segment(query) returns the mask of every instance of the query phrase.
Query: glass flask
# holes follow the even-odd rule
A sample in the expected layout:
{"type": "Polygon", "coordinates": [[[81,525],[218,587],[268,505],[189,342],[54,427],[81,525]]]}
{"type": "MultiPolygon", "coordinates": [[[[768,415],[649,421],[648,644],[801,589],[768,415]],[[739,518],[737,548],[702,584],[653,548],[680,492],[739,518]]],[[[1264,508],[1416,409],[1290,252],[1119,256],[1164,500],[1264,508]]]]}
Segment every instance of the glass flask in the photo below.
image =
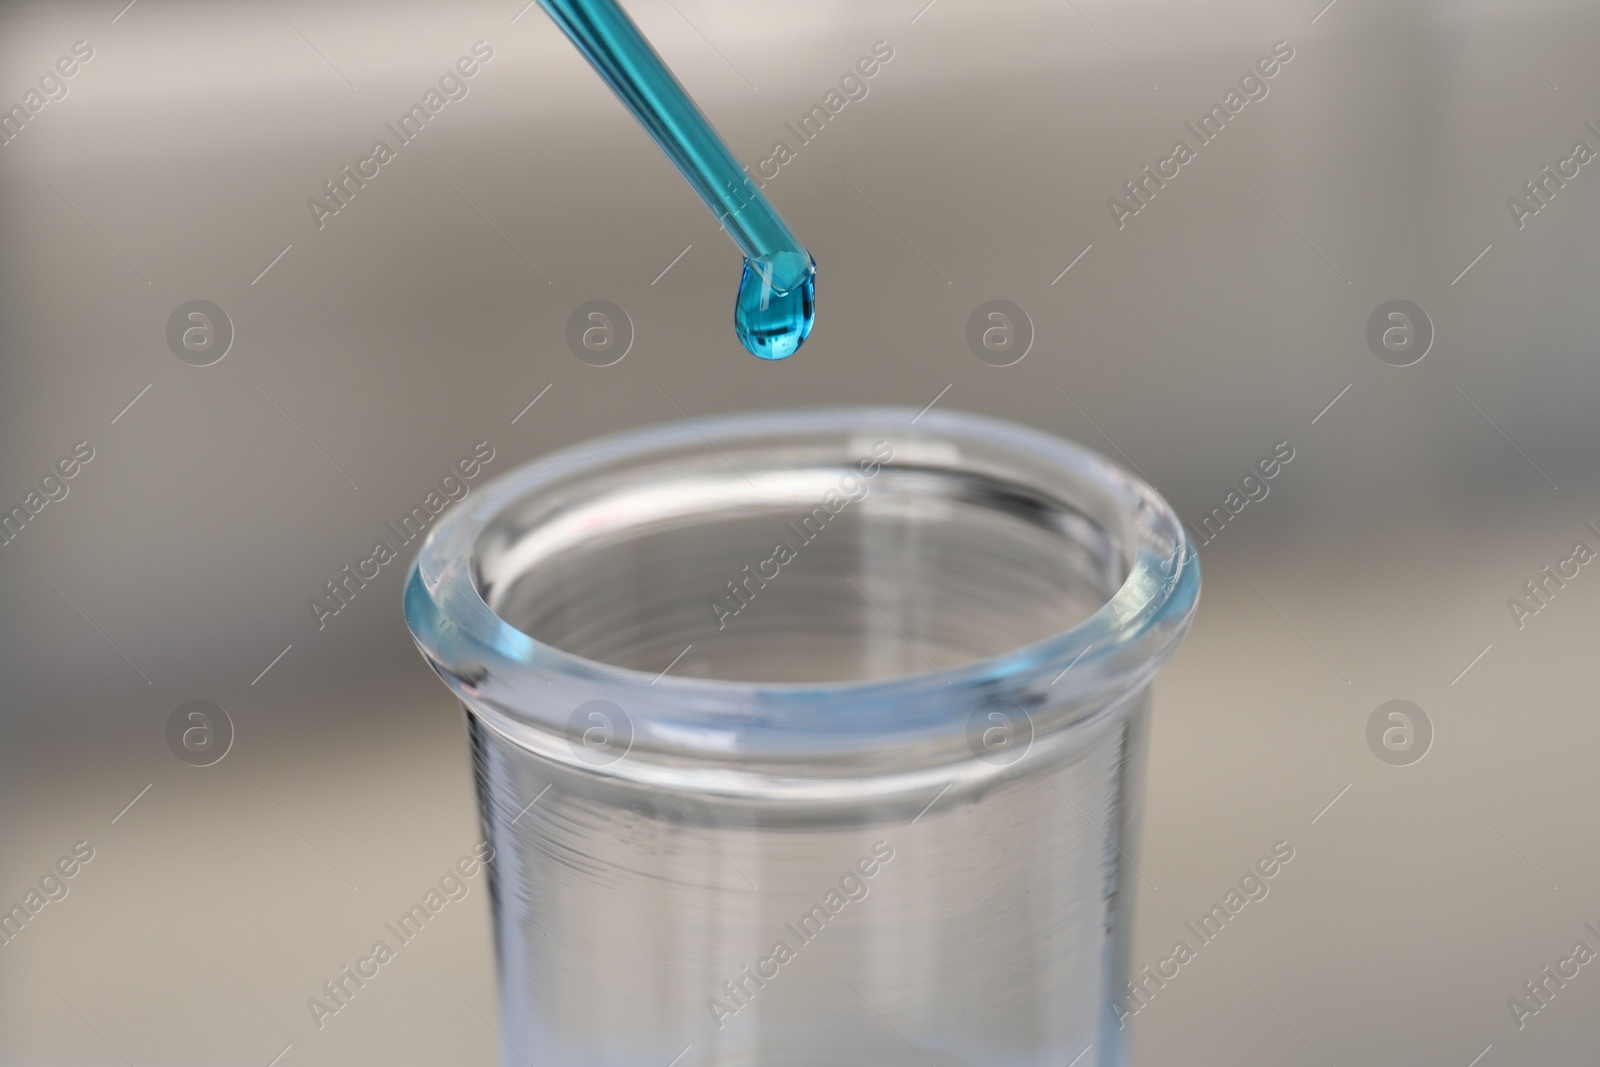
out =
{"type": "Polygon", "coordinates": [[[834,407],[689,419],[584,443],[530,463],[475,492],[444,517],[421,550],[406,583],[405,614],[419,648],[465,707],[490,868],[500,989],[501,1063],[557,1067],[1111,1067],[1127,1060],[1113,1001],[1124,989],[1149,685],[1190,624],[1200,588],[1198,560],[1177,516],[1151,487],[1098,454],[1043,432],[965,413],[834,407]]]}

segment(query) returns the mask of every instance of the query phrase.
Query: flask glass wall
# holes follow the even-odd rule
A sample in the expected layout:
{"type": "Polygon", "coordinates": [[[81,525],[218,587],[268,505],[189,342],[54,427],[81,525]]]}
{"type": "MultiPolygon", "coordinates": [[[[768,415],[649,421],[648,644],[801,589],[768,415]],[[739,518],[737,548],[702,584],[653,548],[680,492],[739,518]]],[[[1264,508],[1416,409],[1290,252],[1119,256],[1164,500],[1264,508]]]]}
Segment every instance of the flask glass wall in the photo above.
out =
{"type": "Polygon", "coordinates": [[[1187,629],[1199,589],[1197,562],[1177,520],[1152,489],[1095,454],[1043,433],[971,416],[883,409],[834,409],[735,416],[637,431],[559,453],[518,470],[457,507],[424,546],[407,586],[407,616],[420,647],[465,705],[492,871],[504,1063],[799,1067],[873,1065],[1122,1064],[1126,1051],[1112,1002],[1123,984],[1148,683],[1187,629]]]}

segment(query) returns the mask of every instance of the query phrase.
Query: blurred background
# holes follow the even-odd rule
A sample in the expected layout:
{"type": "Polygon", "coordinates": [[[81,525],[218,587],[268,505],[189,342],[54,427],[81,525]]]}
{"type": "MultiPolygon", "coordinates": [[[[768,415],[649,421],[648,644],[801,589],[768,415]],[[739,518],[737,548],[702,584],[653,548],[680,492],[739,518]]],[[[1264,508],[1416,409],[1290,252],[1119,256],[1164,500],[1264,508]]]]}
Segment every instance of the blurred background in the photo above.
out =
{"type": "Polygon", "coordinates": [[[491,1063],[496,1041],[491,943],[482,880],[320,1028],[305,1003],[474,846],[477,830],[461,713],[409,643],[393,564],[321,627],[308,605],[482,441],[494,449],[485,477],[600,432],[728,410],[843,401],[968,409],[1063,433],[1139,470],[1203,536],[1204,595],[1195,629],[1159,680],[1144,816],[1135,964],[1154,963],[1279,840],[1296,849],[1279,878],[1132,1020],[1137,1064],[1589,1064],[1600,1036],[1600,963],[1548,980],[1580,941],[1600,951],[1596,689],[1600,572],[1576,546],[1599,552],[1600,169],[1575,144],[1600,151],[1600,8],[1580,0],[872,0],[631,0],[629,10],[752,170],[784,140],[792,152],[766,190],[820,262],[818,327],[798,357],[767,365],[740,350],[730,324],[740,257],[664,159],[538,7],[513,0],[458,3],[11,3],[0,10],[0,107],[12,110],[0,149],[0,511],[22,508],[0,548],[0,907],[44,902],[0,950],[0,1065],[491,1063]],[[424,127],[332,214],[328,190],[464,56],[480,60],[424,127]],[[622,361],[598,368],[568,349],[568,316],[592,299],[623,308],[634,339],[622,361]],[[1033,341],[1021,361],[998,367],[968,346],[968,320],[989,300],[1014,303],[1033,341]],[[807,143],[790,131],[875,46],[893,55],[807,143]],[[1276,47],[1281,62],[1206,145],[1189,131],[1276,47]],[[1259,501],[1229,494],[1283,442],[1294,452],[1259,501]],[[202,760],[176,740],[199,699],[214,743],[202,760]],[[1183,139],[1195,155],[1161,186],[1146,179],[1183,139]]]}

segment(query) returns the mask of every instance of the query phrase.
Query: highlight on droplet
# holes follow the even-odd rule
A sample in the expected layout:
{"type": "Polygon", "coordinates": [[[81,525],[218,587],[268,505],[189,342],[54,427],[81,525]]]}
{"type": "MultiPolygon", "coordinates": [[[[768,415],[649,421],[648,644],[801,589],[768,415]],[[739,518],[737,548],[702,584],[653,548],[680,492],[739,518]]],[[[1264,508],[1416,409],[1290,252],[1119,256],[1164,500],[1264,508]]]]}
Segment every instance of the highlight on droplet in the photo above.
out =
{"type": "Polygon", "coordinates": [[[745,259],[735,306],[735,328],[738,338],[747,351],[760,358],[773,361],[785,359],[799,349],[811,332],[815,317],[815,264],[807,254],[797,270],[798,254],[783,252],[756,259],[745,259]]]}

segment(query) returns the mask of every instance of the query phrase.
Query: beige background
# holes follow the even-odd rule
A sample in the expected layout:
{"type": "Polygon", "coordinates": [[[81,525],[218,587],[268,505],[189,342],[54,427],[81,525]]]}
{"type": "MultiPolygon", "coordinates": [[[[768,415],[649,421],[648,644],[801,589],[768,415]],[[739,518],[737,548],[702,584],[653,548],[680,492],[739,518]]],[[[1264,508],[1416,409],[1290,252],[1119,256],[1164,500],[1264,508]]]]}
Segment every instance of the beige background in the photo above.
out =
{"type": "Polygon", "coordinates": [[[703,413],[783,404],[856,401],[969,408],[1061,432],[1135,465],[1195,522],[1280,440],[1296,458],[1202,555],[1206,592],[1193,633],[1159,683],[1144,835],[1136,959],[1151,963],[1276,840],[1292,842],[1296,859],[1135,1021],[1137,1063],[1522,1065],[1591,1063],[1600,1026],[1600,967],[1586,968],[1519,1032],[1505,1002],[1600,920],[1595,717],[1600,574],[1587,567],[1519,631],[1505,601],[1598,523],[1600,170],[1588,166],[1519,232],[1505,201],[1600,122],[1600,8],[1569,0],[1079,0],[630,3],[628,7],[749,164],[881,39],[896,56],[768,189],[821,264],[819,326],[798,358],[767,366],[740,352],[729,320],[740,260],[709,217],[537,7],[503,4],[9,3],[0,15],[0,101],[10,105],[77,39],[96,54],[0,155],[0,502],[8,508],[81,439],[96,457],[1,555],[0,900],[8,907],[78,839],[96,856],[0,956],[0,1065],[491,1063],[493,967],[481,883],[319,1032],[304,1002],[473,845],[476,824],[459,713],[408,644],[394,566],[319,632],[305,604],[481,439],[497,450],[489,474],[603,431],[703,413]],[[469,89],[319,232],[305,203],[480,38],[495,50],[469,89]],[[1105,204],[1280,39],[1296,56],[1234,122],[1119,232],[1105,204]],[[566,316],[597,297],[626,307],[638,336],[626,360],[597,370],[565,349],[566,316]],[[223,762],[197,770],[167,751],[167,716],[195,697],[225,706],[238,733],[223,762]],[[1022,305],[1037,331],[1026,360],[995,369],[966,349],[967,316],[994,297],[1022,305]],[[1366,348],[1368,315],[1396,297],[1422,305],[1438,336],[1422,363],[1394,369],[1366,348]],[[195,297],[222,305],[238,333],[226,359],[196,369],[167,350],[167,316],[195,297]],[[1392,768],[1367,749],[1367,717],[1395,697],[1421,705],[1437,734],[1423,762],[1392,768]]]}

